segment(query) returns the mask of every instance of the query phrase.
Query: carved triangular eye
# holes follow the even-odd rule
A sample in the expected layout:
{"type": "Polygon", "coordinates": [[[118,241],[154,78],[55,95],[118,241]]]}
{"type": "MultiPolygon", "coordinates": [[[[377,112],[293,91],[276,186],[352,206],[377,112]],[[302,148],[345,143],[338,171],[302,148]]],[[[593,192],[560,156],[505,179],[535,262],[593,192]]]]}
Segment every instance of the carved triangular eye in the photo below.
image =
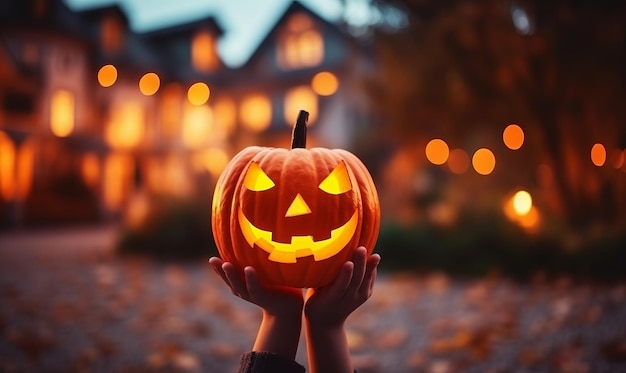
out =
{"type": "Polygon", "coordinates": [[[329,175],[320,183],[319,188],[325,192],[335,195],[341,194],[351,190],[352,189],[349,175],[345,164],[342,160],[329,175]]]}
{"type": "Polygon", "coordinates": [[[256,162],[251,162],[247,172],[244,180],[244,184],[246,188],[252,191],[264,191],[272,188],[276,185],[267,175],[256,162]]]}

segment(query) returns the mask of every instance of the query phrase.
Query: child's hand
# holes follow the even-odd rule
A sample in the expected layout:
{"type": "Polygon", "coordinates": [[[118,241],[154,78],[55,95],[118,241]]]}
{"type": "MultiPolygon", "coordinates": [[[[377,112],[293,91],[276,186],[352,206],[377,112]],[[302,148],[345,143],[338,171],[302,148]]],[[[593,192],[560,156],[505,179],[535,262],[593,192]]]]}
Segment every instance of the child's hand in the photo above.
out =
{"type": "Polygon", "coordinates": [[[231,262],[223,262],[220,258],[212,257],[209,262],[230,288],[233,294],[262,308],[265,313],[272,316],[293,317],[301,318],[303,304],[303,297],[301,289],[285,287],[278,287],[264,288],[259,282],[257,274],[254,268],[250,266],[244,268],[244,278],[241,277],[240,273],[231,262]]]}
{"type": "Polygon", "coordinates": [[[363,247],[358,247],[350,261],[345,263],[333,283],[325,287],[317,289],[309,289],[306,295],[306,302],[304,308],[304,312],[308,322],[321,327],[341,327],[348,316],[371,296],[377,272],[377,267],[380,261],[380,257],[377,253],[367,257],[367,250],[363,247]]]}

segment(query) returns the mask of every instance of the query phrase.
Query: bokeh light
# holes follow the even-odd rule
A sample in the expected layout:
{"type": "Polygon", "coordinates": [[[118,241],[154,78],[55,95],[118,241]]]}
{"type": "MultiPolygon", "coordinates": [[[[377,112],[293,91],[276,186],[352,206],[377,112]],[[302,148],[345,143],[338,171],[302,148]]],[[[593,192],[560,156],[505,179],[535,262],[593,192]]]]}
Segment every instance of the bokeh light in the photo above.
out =
{"type": "Polygon", "coordinates": [[[516,214],[520,216],[527,215],[532,207],[532,198],[529,192],[523,190],[519,190],[521,191],[516,192],[513,198],[513,206],[516,214]]]}
{"type": "Polygon", "coordinates": [[[271,104],[268,98],[261,94],[255,94],[248,96],[242,101],[239,114],[242,124],[247,128],[256,132],[264,130],[270,125],[272,117],[272,109],[271,104]]]}
{"type": "Polygon", "coordinates": [[[432,163],[436,165],[441,165],[445,163],[448,159],[449,155],[449,148],[447,144],[444,140],[440,139],[431,139],[427,144],[425,149],[425,153],[428,160],[432,163]]]}
{"type": "Polygon", "coordinates": [[[492,151],[486,148],[482,148],[477,150],[474,154],[472,158],[472,164],[476,172],[482,175],[488,175],[492,173],[495,168],[496,161],[495,156],[492,151]]]}
{"type": "Polygon", "coordinates": [[[197,106],[205,104],[208,100],[210,95],[210,90],[207,84],[202,82],[198,82],[191,85],[188,90],[187,95],[188,99],[190,103],[197,106]]]}
{"type": "Polygon", "coordinates": [[[109,64],[103,66],[99,69],[97,77],[99,84],[103,87],[109,87],[113,85],[117,81],[118,73],[116,67],[113,65],[109,64]]]}
{"type": "Polygon", "coordinates": [[[461,149],[453,149],[450,153],[447,163],[449,168],[453,173],[458,174],[463,174],[468,170],[470,162],[469,156],[465,150],[461,149]]]}
{"type": "Polygon", "coordinates": [[[143,75],[139,82],[139,88],[142,94],[149,96],[153,95],[159,90],[160,86],[160,77],[155,73],[151,72],[143,75]]]}
{"type": "Polygon", "coordinates": [[[519,125],[515,124],[509,124],[503,132],[503,139],[504,143],[509,149],[513,150],[517,150],[521,148],[524,142],[524,133],[522,129],[519,125]]]}
{"type": "Polygon", "coordinates": [[[337,77],[333,74],[329,72],[319,72],[314,76],[312,80],[311,85],[315,93],[321,96],[329,96],[333,94],[337,91],[339,83],[337,77]]]}
{"type": "Polygon", "coordinates": [[[605,146],[599,143],[597,143],[592,146],[591,151],[591,160],[593,164],[599,167],[603,166],[605,164],[607,155],[606,152],[605,146]]]}

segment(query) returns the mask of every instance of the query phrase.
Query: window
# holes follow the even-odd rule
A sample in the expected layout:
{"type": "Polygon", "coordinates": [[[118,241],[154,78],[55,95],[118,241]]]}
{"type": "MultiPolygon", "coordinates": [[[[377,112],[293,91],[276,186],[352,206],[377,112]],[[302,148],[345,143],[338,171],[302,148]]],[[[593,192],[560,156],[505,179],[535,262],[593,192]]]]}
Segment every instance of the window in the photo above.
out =
{"type": "Polygon", "coordinates": [[[145,114],[142,105],[136,102],[126,101],[115,107],[111,114],[111,119],[106,128],[105,137],[108,144],[115,148],[133,148],[140,144],[145,134],[145,114]]]}
{"type": "Polygon", "coordinates": [[[216,45],[214,36],[209,32],[204,30],[195,34],[193,38],[191,51],[192,55],[192,66],[198,71],[206,73],[215,70],[218,66],[218,58],[216,52],[216,45]]]}
{"type": "Polygon", "coordinates": [[[102,48],[107,52],[116,52],[121,50],[123,43],[123,37],[124,29],[122,22],[117,16],[113,15],[108,15],[102,19],[101,30],[101,40],[102,48]]]}
{"type": "Polygon", "coordinates": [[[321,33],[315,28],[312,19],[304,14],[299,13],[293,15],[286,24],[286,26],[278,41],[277,57],[279,65],[284,69],[294,69],[315,66],[322,62],[324,55],[324,43],[321,33]]]}
{"type": "Polygon", "coordinates": [[[50,106],[50,126],[53,134],[59,137],[66,137],[70,135],[74,128],[75,122],[75,98],[73,93],[64,89],[58,89],[52,94],[50,106]]]}

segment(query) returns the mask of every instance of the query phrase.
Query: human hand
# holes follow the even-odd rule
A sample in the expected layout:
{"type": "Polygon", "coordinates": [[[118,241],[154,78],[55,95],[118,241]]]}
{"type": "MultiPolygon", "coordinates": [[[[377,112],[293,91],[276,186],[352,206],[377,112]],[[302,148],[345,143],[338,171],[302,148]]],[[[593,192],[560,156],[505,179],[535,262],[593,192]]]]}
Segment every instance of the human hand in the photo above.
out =
{"type": "Polygon", "coordinates": [[[371,296],[380,258],[378,254],[368,256],[365,247],[359,247],[353,255],[352,260],[345,263],[333,283],[322,288],[307,290],[306,299],[304,309],[305,317],[309,323],[319,326],[341,326],[350,314],[365,302],[371,296]]]}
{"type": "Polygon", "coordinates": [[[299,318],[301,317],[304,300],[301,289],[286,287],[263,287],[260,283],[255,269],[250,266],[245,267],[243,271],[243,278],[238,270],[232,263],[223,261],[219,258],[215,257],[210,257],[209,262],[215,270],[229,287],[234,295],[258,306],[268,315],[274,316],[299,318]]]}

